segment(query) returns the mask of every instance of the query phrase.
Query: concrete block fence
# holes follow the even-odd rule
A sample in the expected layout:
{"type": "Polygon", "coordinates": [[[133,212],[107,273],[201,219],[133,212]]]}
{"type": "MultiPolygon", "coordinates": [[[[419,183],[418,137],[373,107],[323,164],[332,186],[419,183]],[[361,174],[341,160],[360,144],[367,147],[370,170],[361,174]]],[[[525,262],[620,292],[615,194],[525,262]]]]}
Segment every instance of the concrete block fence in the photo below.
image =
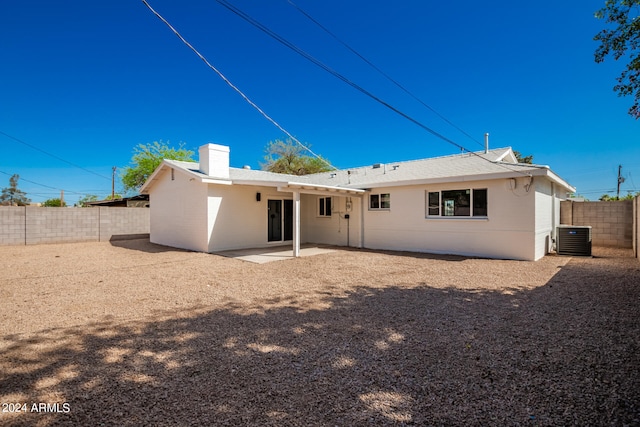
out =
{"type": "Polygon", "coordinates": [[[150,227],[150,216],[148,208],[101,207],[87,208],[25,207],[12,207],[0,206],[0,245],[27,245],[47,243],[79,242],[84,241],[106,241],[149,236],[150,227]]]}
{"type": "Polygon", "coordinates": [[[628,248],[633,248],[635,243],[634,234],[634,216],[638,216],[634,211],[634,203],[637,204],[637,198],[633,200],[601,202],[579,202],[565,201],[561,202],[561,209],[560,220],[563,225],[592,226],[592,245],[597,246],[602,246],[628,248]]]}

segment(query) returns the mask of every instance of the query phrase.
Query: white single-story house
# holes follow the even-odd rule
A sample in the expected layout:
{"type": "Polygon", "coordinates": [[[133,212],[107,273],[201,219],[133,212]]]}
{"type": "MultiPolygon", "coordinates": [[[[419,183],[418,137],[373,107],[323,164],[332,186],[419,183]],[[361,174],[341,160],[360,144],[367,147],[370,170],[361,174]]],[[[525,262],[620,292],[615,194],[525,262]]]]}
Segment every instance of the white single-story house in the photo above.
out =
{"type": "Polygon", "coordinates": [[[559,218],[560,201],[576,190],[545,165],[518,164],[511,147],[427,159],[374,165],[303,176],[289,175],[229,166],[229,147],[207,143],[199,148],[199,163],[164,160],[141,188],[141,193],[150,195],[151,222],[150,237],[154,243],[197,251],[210,252],[291,244],[297,257],[301,242],[376,249],[420,252],[521,260],[538,260],[552,250],[559,218]]]}

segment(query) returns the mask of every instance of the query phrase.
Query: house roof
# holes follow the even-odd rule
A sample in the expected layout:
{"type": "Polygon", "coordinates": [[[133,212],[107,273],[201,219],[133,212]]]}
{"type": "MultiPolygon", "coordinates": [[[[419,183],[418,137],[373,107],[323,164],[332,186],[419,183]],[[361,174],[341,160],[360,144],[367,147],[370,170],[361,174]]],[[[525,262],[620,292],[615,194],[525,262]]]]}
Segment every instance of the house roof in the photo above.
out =
{"type": "Polygon", "coordinates": [[[318,174],[308,175],[309,179],[324,184],[341,185],[358,188],[370,188],[433,183],[455,182],[528,176],[545,176],[571,192],[576,191],[573,187],[553,172],[548,166],[517,163],[511,147],[490,150],[486,153],[482,152],[467,153],[409,161],[395,162],[341,170],[318,174]]]}
{"type": "Polygon", "coordinates": [[[200,170],[198,162],[186,162],[171,160],[164,160],[139,191],[146,194],[162,168],[172,167],[189,174],[201,181],[207,183],[273,186],[280,189],[314,191],[320,192],[333,191],[355,194],[360,193],[365,189],[406,185],[453,182],[506,178],[515,178],[525,176],[544,176],[572,193],[575,189],[551,170],[548,166],[517,163],[511,147],[506,147],[483,152],[467,153],[416,160],[372,165],[301,176],[275,173],[266,171],[229,167],[229,177],[216,177],[203,174],[200,170]]]}
{"type": "Polygon", "coordinates": [[[85,205],[92,206],[127,206],[128,201],[149,201],[149,194],[141,194],[135,196],[104,200],[90,202],[86,202],[85,205]]]}

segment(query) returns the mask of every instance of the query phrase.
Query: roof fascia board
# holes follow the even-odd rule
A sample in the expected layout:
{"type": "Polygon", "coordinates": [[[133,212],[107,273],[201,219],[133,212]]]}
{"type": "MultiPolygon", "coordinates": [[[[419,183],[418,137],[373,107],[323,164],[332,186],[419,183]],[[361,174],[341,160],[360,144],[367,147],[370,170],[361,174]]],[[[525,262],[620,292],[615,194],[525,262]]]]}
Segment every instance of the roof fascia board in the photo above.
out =
{"type": "Polygon", "coordinates": [[[207,184],[226,185],[231,185],[234,183],[230,180],[216,179],[206,178],[202,178],[201,177],[200,182],[207,184]]]}
{"type": "Polygon", "coordinates": [[[357,195],[358,194],[364,193],[364,191],[359,189],[335,186],[329,186],[307,182],[290,182],[258,180],[234,180],[232,184],[239,185],[273,187],[282,192],[288,192],[299,191],[306,194],[314,194],[325,195],[328,193],[337,193],[357,195]]]}
{"type": "Polygon", "coordinates": [[[362,190],[342,188],[337,189],[329,188],[322,188],[322,186],[307,185],[303,187],[284,185],[286,186],[280,186],[276,189],[281,192],[295,192],[297,191],[302,194],[308,194],[324,196],[344,196],[342,197],[351,196],[360,196],[366,191],[362,190]]]}
{"type": "Polygon", "coordinates": [[[575,192],[575,188],[562,179],[547,167],[540,167],[524,170],[520,172],[516,170],[486,174],[467,175],[463,176],[447,177],[434,178],[388,182],[383,182],[367,184],[357,184],[361,188],[379,188],[405,186],[467,182],[499,179],[516,178],[528,176],[543,176],[564,187],[571,192],[575,192]]]}
{"type": "Polygon", "coordinates": [[[505,152],[496,159],[497,162],[504,161],[505,157],[509,157],[510,161],[504,163],[510,163],[512,164],[517,163],[517,160],[514,153],[513,154],[513,150],[510,146],[505,152]]]}
{"type": "Polygon", "coordinates": [[[335,192],[346,192],[359,194],[364,192],[364,190],[339,186],[333,186],[310,183],[288,182],[287,185],[292,188],[299,188],[303,189],[307,188],[313,190],[335,192]]]}
{"type": "Polygon", "coordinates": [[[139,190],[140,195],[141,194],[148,194],[148,190],[153,184],[159,174],[161,173],[165,166],[167,166],[172,167],[163,159],[161,163],[147,179],[144,184],[143,184],[139,190]]]}
{"type": "Polygon", "coordinates": [[[259,186],[266,187],[278,187],[286,183],[279,181],[256,180],[234,180],[231,182],[235,185],[259,186]]]}
{"type": "Polygon", "coordinates": [[[232,184],[231,180],[212,178],[199,172],[197,172],[169,162],[164,158],[162,162],[156,169],[140,189],[140,194],[148,194],[148,190],[152,187],[158,176],[166,168],[170,168],[190,177],[197,179],[199,182],[207,184],[228,185],[232,184]]]}
{"type": "Polygon", "coordinates": [[[547,169],[547,176],[551,181],[560,185],[565,188],[568,192],[572,193],[576,192],[576,188],[571,185],[567,182],[565,181],[552,171],[549,169],[547,169]]]}
{"type": "Polygon", "coordinates": [[[536,176],[546,175],[545,170],[540,169],[536,170],[528,170],[525,172],[509,171],[484,174],[442,177],[400,181],[357,184],[359,188],[378,188],[403,186],[450,183],[478,181],[525,177],[529,175],[536,176]]]}
{"type": "Polygon", "coordinates": [[[163,162],[165,162],[167,166],[173,168],[179,172],[187,175],[197,179],[199,182],[206,183],[224,185],[231,185],[232,181],[230,179],[211,177],[213,176],[206,175],[201,172],[186,168],[180,165],[173,164],[165,159],[163,162]]]}

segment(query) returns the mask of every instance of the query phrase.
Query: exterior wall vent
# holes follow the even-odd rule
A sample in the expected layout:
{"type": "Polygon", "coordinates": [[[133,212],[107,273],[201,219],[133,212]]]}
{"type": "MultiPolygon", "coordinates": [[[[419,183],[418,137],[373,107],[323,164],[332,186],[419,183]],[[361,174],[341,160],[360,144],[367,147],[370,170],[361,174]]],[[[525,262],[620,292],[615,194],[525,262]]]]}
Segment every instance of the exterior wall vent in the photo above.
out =
{"type": "Polygon", "coordinates": [[[556,251],[558,255],[581,256],[592,256],[592,226],[561,226],[563,225],[557,227],[557,246],[556,251]]]}
{"type": "Polygon", "coordinates": [[[380,163],[375,163],[377,164],[373,164],[372,168],[375,169],[381,168],[382,164],[380,163]]]}

